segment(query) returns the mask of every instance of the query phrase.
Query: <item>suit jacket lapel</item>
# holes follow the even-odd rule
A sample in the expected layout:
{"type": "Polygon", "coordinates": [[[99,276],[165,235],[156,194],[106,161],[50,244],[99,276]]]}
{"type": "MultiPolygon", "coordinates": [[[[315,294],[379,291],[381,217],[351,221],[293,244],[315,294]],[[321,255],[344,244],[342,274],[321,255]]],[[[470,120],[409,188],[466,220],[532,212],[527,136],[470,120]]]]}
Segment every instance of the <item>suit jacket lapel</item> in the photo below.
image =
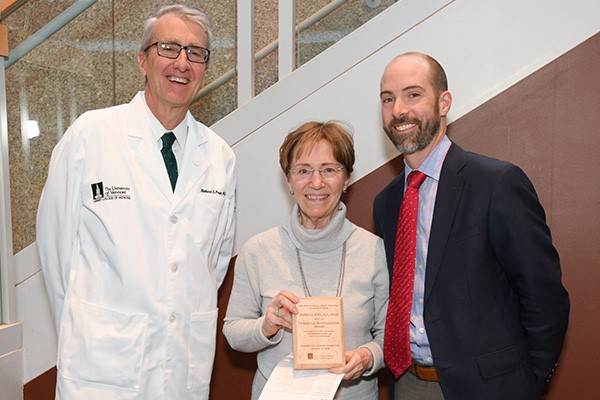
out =
{"type": "Polygon", "coordinates": [[[382,202],[378,208],[380,215],[379,225],[380,233],[384,239],[386,255],[390,277],[390,283],[393,275],[393,270],[396,236],[399,214],[404,192],[404,173],[395,178],[394,180],[386,190],[386,196],[382,198],[382,202]]]}
{"type": "Polygon", "coordinates": [[[404,196],[404,184],[405,180],[404,175],[407,172],[404,172],[400,178],[390,198],[390,204],[392,204],[392,212],[390,216],[390,237],[396,237],[397,232],[399,215],[402,201],[404,196]]]}
{"type": "Polygon", "coordinates": [[[436,278],[441,267],[441,263],[445,251],[445,247],[449,237],[455,215],[462,193],[464,185],[464,179],[459,173],[460,169],[466,164],[466,154],[459,146],[452,144],[445,158],[440,177],[436,198],[433,219],[430,234],[428,249],[425,285],[425,300],[427,300],[435,283],[436,278]]]}

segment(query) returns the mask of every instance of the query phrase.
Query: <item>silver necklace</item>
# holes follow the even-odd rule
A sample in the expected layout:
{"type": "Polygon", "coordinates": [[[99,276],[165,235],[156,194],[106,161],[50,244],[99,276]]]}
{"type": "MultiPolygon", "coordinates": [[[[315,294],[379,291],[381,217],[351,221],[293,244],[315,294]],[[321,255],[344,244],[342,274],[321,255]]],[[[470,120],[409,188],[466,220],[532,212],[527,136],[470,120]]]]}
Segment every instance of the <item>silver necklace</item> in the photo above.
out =
{"type": "MultiPolygon", "coordinates": [[[[338,283],[337,288],[336,297],[340,297],[342,291],[344,274],[345,272],[346,245],[346,242],[343,243],[342,255],[340,265],[340,273],[338,279],[338,283]]],[[[306,280],[304,273],[300,255],[299,247],[296,247],[297,262],[298,262],[304,292],[307,297],[312,297],[307,285],[306,280]]]]}

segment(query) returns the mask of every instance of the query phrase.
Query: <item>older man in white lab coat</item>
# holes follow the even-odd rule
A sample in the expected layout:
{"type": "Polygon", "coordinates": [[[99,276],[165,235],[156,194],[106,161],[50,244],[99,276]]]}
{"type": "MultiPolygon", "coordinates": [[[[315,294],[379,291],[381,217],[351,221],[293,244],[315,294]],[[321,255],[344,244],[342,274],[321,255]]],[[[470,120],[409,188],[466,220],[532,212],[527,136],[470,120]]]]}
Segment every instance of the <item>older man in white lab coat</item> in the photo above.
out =
{"type": "Polygon", "coordinates": [[[217,290],[223,279],[231,258],[235,201],[235,156],[224,141],[208,128],[195,120],[187,109],[202,86],[210,55],[210,23],[201,11],[183,6],[170,6],[162,9],[146,22],[138,57],[140,69],[146,80],[145,91],[140,93],[128,104],[85,113],[69,128],[53,152],[47,181],[40,201],[37,223],[37,241],[42,267],[59,336],[58,359],[57,399],[178,399],[207,399],[214,356],[217,313],[217,290]],[[167,146],[162,138],[165,132],[173,132],[175,139],[172,148],[176,162],[175,180],[168,172],[160,150],[167,146]]]}

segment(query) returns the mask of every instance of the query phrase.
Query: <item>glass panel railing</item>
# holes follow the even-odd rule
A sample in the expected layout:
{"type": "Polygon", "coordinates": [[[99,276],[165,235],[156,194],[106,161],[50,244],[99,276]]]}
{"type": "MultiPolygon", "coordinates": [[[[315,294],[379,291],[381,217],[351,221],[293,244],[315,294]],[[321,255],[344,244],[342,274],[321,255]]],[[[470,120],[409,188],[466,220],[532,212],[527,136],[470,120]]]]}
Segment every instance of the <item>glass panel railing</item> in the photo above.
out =
{"type": "Polygon", "coordinates": [[[297,18],[301,23],[297,46],[298,50],[297,67],[301,66],[356,29],[396,2],[398,0],[339,0],[335,1],[297,0],[297,18]]]}
{"type": "MultiPolygon", "coordinates": [[[[212,46],[211,61],[208,72],[205,78],[205,86],[211,85],[214,81],[219,80],[230,71],[234,71],[236,66],[236,4],[237,0],[222,0],[212,2],[202,1],[201,6],[211,19],[214,37],[212,46]]],[[[233,111],[237,105],[237,96],[235,84],[235,79],[228,79],[218,84],[216,89],[201,97],[191,106],[191,111],[195,118],[209,126],[233,111]]]]}
{"type": "MultiPolygon", "coordinates": [[[[350,33],[397,1],[397,0],[296,0],[297,51],[296,68],[298,68],[350,33]]],[[[271,2],[255,2],[255,45],[256,63],[255,94],[257,95],[277,82],[278,78],[277,21],[277,7],[273,7],[275,0],[271,2]]]]}
{"type": "MultiPolygon", "coordinates": [[[[261,50],[269,46],[269,44],[278,40],[278,9],[276,0],[270,1],[256,1],[255,6],[255,55],[261,50]]],[[[277,82],[278,76],[278,51],[276,47],[263,58],[257,61],[255,69],[255,94],[257,95],[277,82]]]]}
{"type": "Polygon", "coordinates": [[[235,110],[237,102],[236,99],[237,97],[235,81],[234,79],[229,79],[208,93],[204,95],[197,101],[192,104],[190,108],[191,112],[197,120],[201,121],[205,124],[209,126],[230,113],[235,110]]]}
{"type": "MultiPolygon", "coordinates": [[[[85,111],[128,102],[145,85],[137,64],[137,50],[143,21],[161,5],[143,0],[122,1],[113,0],[97,2],[6,69],[6,90],[9,149],[13,251],[18,252],[35,241],[35,220],[38,200],[47,175],[48,161],[54,146],[74,120],[85,111]]],[[[214,26],[213,58],[205,81],[208,85],[212,80],[235,67],[235,14],[236,0],[224,0],[217,2],[203,2],[214,26]]],[[[75,1],[44,1],[44,7],[40,7],[40,1],[29,1],[1,21],[9,27],[10,48],[22,43],[26,38],[22,31],[27,26],[27,35],[35,35],[39,26],[51,21],[75,1]],[[35,14],[36,26],[29,27],[26,22],[35,14]],[[61,7],[52,7],[56,2],[61,7]]],[[[232,82],[221,87],[193,105],[192,112],[196,118],[209,125],[232,111],[236,103],[236,94],[232,82]]]]}

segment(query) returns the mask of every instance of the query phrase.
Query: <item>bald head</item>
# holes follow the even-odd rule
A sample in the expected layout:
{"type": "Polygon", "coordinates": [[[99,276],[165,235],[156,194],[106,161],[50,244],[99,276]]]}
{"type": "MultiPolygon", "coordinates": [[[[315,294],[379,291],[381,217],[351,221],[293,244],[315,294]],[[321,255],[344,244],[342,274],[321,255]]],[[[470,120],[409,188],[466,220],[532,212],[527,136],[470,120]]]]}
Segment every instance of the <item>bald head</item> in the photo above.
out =
{"type": "Polygon", "coordinates": [[[440,95],[443,92],[448,90],[447,76],[442,66],[432,57],[426,54],[418,52],[407,52],[395,57],[387,66],[384,72],[384,77],[387,71],[392,67],[402,63],[413,63],[418,69],[420,65],[421,67],[427,70],[429,82],[432,86],[436,95],[440,95]]]}

